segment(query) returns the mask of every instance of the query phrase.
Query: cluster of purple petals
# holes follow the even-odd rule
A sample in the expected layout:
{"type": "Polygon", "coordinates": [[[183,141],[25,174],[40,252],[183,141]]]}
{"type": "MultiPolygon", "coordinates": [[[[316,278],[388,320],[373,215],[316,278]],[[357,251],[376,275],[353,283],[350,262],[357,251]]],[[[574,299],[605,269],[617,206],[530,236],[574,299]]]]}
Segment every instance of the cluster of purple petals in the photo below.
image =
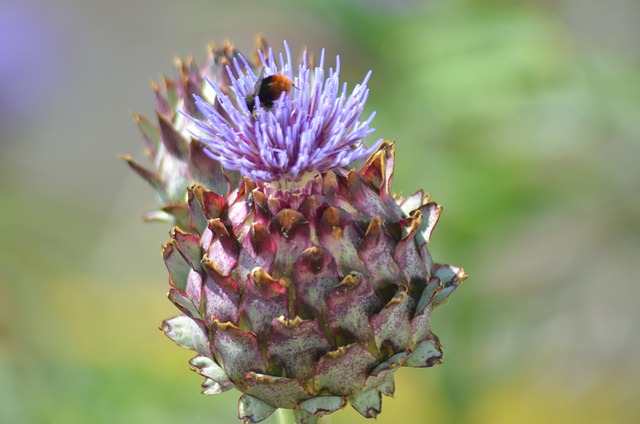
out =
{"type": "Polygon", "coordinates": [[[254,112],[248,109],[245,99],[254,95],[259,76],[250,71],[251,67],[243,56],[234,60],[233,69],[226,69],[232,81],[231,89],[233,98],[222,92],[214,81],[207,81],[215,91],[220,110],[196,96],[196,104],[206,120],[194,120],[198,131],[194,135],[208,145],[207,153],[229,170],[235,170],[255,181],[267,182],[281,180],[295,181],[308,172],[317,173],[345,166],[372,153],[379,144],[380,140],[371,147],[364,145],[363,138],[375,131],[368,126],[376,113],[372,113],[364,122],[359,120],[368,95],[367,83],[370,71],[348,96],[346,83],[341,86],[339,81],[340,61],[336,57],[336,70],[330,69],[326,78],[324,68],[324,49],[320,57],[319,66],[309,70],[305,51],[296,76],[293,75],[290,50],[285,42],[286,60],[280,53],[278,66],[271,48],[265,58],[261,53],[262,73],[264,77],[276,74],[286,75],[294,84],[289,93],[283,93],[270,109],[264,109],[256,97],[254,112]]]}

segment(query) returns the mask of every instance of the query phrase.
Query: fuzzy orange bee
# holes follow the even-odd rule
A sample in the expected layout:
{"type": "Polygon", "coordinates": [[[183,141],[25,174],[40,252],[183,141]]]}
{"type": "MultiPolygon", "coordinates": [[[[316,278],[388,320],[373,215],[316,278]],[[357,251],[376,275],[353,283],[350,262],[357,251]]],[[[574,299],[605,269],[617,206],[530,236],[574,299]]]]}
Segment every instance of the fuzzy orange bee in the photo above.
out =
{"type": "Polygon", "coordinates": [[[264,77],[262,73],[256,84],[254,93],[245,99],[248,109],[253,112],[255,111],[255,98],[257,96],[263,108],[269,109],[273,107],[273,103],[284,93],[289,93],[293,83],[287,76],[280,74],[276,74],[264,77]]]}

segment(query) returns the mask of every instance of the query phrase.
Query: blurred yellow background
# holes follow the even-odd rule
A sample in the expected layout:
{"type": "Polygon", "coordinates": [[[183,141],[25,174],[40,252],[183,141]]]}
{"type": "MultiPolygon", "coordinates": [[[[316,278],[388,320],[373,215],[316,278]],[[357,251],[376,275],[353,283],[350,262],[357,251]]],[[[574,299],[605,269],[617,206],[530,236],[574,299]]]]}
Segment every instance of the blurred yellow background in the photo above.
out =
{"type": "MultiPolygon", "coordinates": [[[[155,207],[152,191],[117,159],[121,153],[142,157],[142,142],[129,113],[154,113],[149,80],[175,74],[172,58],[190,56],[204,61],[206,43],[230,39],[244,51],[251,51],[256,33],[263,33],[277,50],[286,38],[295,53],[305,46],[317,54],[324,46],[330,58],[341,55],[344,79],[352,87],[372,68],[369,110],[376,110],[376,136],[398,141],[394,190],[407,194],[424,187],[445,209],[429,248],[436,260],[463,266],[471,278],[434,315],[432,327],[445,346],[444,364],[428,370],[403,369],[398,373],[396,399],[385,398],[378,423],[640,423],[640,318],[638,272],[640,241],[640,5],[636,0],[534,0],[527,2],[491,0],[390,0],[166,1],[2,0],[0,11],[0,423],[235,423],[238,391],[214,397],[199,395],[200,377],[188,370],[189,352],[177,347],[157,330],[162,320],[178,313],[165,297],[168,276],[158,251],[170,228],[141,222],[141,214],[155,207]]],[[[333,424],[368,422],[349,407],[333,416],[333,424]]]]}

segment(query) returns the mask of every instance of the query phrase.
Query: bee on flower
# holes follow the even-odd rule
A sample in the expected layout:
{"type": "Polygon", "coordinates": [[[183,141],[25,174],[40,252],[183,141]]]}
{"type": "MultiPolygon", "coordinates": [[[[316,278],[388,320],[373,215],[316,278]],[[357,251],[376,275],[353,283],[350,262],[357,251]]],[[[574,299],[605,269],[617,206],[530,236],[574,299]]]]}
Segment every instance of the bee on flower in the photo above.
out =
{"type": "Polygon", "coordinates": [[[280,96],[285,95],[290,92],[293,83],[288,77],[280,74],[276,74],[265,77],[263,70],[255,86],[255,92],[246,97],[247,108],[253,112],[256,110],[256,105],[257,103],[261,104],[264,108],[269,109],[273,106],[274,101],[278,100],[280,96]]]}

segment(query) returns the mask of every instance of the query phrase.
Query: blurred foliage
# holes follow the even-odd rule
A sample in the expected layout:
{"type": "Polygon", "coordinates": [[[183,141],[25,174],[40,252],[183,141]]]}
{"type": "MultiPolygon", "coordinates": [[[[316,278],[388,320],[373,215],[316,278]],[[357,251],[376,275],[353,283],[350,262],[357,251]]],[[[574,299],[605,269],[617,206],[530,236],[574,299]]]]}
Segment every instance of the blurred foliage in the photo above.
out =
{"type": "MultiPolygon", "coordinates": [[[[395,190],[408,194],[422,187],[445,207],[430,248],[435,259],[464,266],[470,278],[443,308],[436,310],[432,326],[445,345],[445,364],[428,370],[402,370],[398,373],[396,399],[385,399],[378,422],[481,423],[588,422],[631,423],[640,420],[640,383],[637,298],[640,294],[634,273],[640,252],[640,172],[637,163],[640,156],[640,65],[637,39],[621,52],[599,46],[574,24],[579,2],[527,2],[456,0],[448,2],[336,0],[301,3],[277,1],[277,12],[301,26],[313,24],[339,41],[345,78],[351,83],[373,68],[369,108],[376,111],[377,136],[397,141],[395,190]]],[[[95,187],[80,195],[62,185],[57,192],[42,189],[33,178],[16,179],[21,164],[2,153],[0,173],[0,423],[104,423],[235,422],[237,392],[211,397],[197,395],[200,378],[187,370],[190,354],[172,345],[154,328],[177,311],[162,296],[167,287],[157,247],[169,228],[138,223],[140,199],[146,188],[131,175],[135,192],[127,186],[102,203],[93,202],[95,187]]],[[[106,124],[101,116],[88,124],[95,130],[126,125],[125,110],[106,124]]],[[[246,12],[243,5],[224,10],[239,24],[264,11],[246,12]]],[[[212,15],[223,5],[194,2],[193,16],[212,15]]],[[[334,415],[333,423],[366,422],[351,409],[334,415]]],[[[103,177],[117,182],[125,170],[112,154],[112,174],[103,177]]],[[[127,151],[140,152],[140,139],[131,126],[127,151]]],[[[167,61],[173,53],[198,56],[203,47],[196,43],[190,51],[166,51],[167,61]]],[[[158,7],[151,9],[149,20],[171,21],[158,7]]],[[[229,36],[210,28],[197,28],[216,40],[229,36]]],[[[598,23],[597,9],[591,6],[591,14],[577,17],[598,23]]],[[[632,14],[638,8],[621,0],[617,4],[632,14]]],[[[107,51],[107,60],[118,63],[119,51],[107,51]]],[[[91,143],[91,134],[80,134],[76,143],[91,143]]],[[[62,133],[52,135],[53,140],[69,137],[62,133]]],[[[267,31],[275,47],[280,42],[267,31]]]]}

